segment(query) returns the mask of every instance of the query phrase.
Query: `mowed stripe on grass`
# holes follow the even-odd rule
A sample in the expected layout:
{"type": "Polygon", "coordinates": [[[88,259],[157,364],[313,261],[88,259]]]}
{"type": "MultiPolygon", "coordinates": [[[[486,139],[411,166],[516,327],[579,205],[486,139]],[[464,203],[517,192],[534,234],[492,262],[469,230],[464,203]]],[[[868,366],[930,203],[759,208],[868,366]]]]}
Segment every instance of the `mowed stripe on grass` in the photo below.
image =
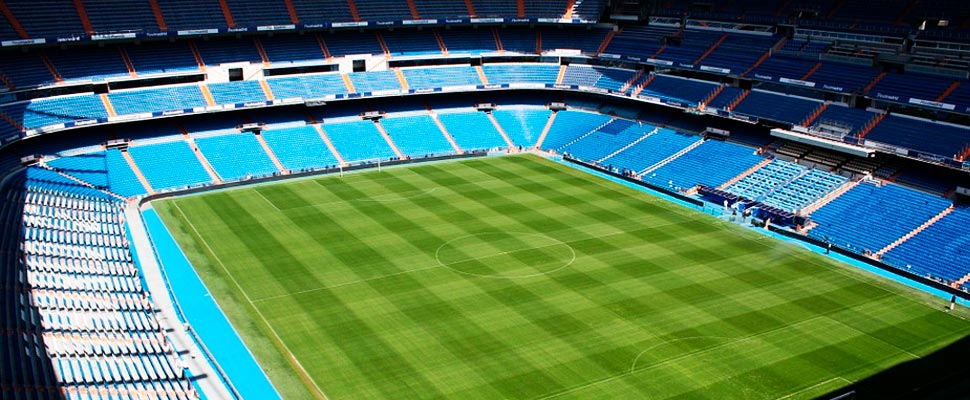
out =
{"type": "MultiPolygon", "coordinates": [[[[778,398],[854,380],[945,346],[968,332],[968,323],[930,308],[918,294],[864,276],[811,253],[546,160],[519,156],[422,165],[238,189],[176,199],[157,206],[209,286],[226,286],[227,275],[210,266],[221,261],[312,379],[331,398],[531,398],[652,397],[778,398]]],[[[242,300],[238,293],[214,291],[236,327],[252,324],[254,308],[225,306],[242,300]]],[[[284,355],[254,351],[264,366],[281,366],[284,355]]],[[[261,341],[259,329],[241,329],[249,344],[261,341]]],[[[278,387],[293,371],[269,370],[278,387]]],[[[302,396],[299,388],[285,387],[282,392],[302,396]]]]}

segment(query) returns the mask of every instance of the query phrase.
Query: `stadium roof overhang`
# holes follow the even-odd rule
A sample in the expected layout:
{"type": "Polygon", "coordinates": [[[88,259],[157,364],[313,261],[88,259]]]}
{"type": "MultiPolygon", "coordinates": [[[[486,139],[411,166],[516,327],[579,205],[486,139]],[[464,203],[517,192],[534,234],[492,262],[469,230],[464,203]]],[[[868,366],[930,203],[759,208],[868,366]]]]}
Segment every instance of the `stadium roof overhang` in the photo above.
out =
{"type": "Polygon", "coordinates": [[[828,149],[855,156],[867,158],[873,157],[876,152],[875,150],[854,145],[829,139],[787,130],[775,128],[770,131],[772,136],[807,144],[816,147],[828,149]]]}

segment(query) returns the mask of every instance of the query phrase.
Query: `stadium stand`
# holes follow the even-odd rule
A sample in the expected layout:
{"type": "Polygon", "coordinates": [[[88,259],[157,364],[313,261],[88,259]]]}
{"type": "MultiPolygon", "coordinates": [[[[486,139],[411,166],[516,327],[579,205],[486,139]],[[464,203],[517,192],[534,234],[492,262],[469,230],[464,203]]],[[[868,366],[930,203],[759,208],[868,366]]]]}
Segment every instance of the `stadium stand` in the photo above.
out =
{"type": "Polygon", "coordinates": [[[270,129],[262,131],[262,135],[284,167],[293,171],[302,171],[330,167],[339,164],[337,160],[314,128],[310,126],[297,127],[280,129],[270,129]]]}
{"type": "Polygon", "coordinates": [[[195,139],[196,145],[221,178],[228,181],[244,179],[248,177],[269,175],[279,172],[269,157],[261,147],[254,135],[250,133],[241,133],[219,136],[213,136],[195,139]]]}
{"type": "Polygon", "coordinates": [[[275,97],[282,98],[302,97],[307,99],[322,98],[337,93],[343,93],[347,91],[344,81],[339,73],[327,73],[323,74],[314,74],[292,77],[283,77],[266,79],[266,81],[275,97]]]}
{"type": "Polygon", "coordinates": [[[180,110],[200,106],[205,106],[206,102],[198,86],[194,85],[179,86],[114,92],[109,94],[108,96],[118,115],[145,113],[162,110],[180,110]]]}
{"type": "Polygon", "coordinates": [[[556,151],[576,139],[595,130],[599,127],[611,121],[611,118],[600,114],[578,111],[564,110],[557,113],[555,120],[542,144],[543,149],[556,151]]]}
{"type": "Polygon", "coordinates": [[[755,154],[753,149],[746,147],[714,140],[708,140],[699,146],[649,174],[644,175],[643,179],[664,187],[671,186],[675,189],[684,189],[691,188],[699,184],[716,187],[756,165],[765,158],[755,154]],[[710,163],[716,159],[718,164],[718,168],[709,168],[710,163]]]}
{"type": "MultiPolygon", "coordinates": [[[[489,83],[537,87],[557,83],[561,65],[537,62],[536,53],[570,48],[600,59],[579,57],[564,69],[561,84],[674,100],[787,124],[838,125],[880,152],[874,160],[859,160],[788,143],[766,147],[797,161],[768,160],[749,147],[659,128],[681,122],[697,133],[707,121],[658,111],[641,103],[619,104],[618,95],[569,97],[570,110],[553,113],[541,105],[569,95],[482,91],[459,99],[423,99],[462,150],[506,148],[501,129],[515,145],[534,146],[551,116],[556,115],[541,147],[637,174],[654,185],[675,190],[728,184],[727,191],[783,210],[798,211],[831,194],[834,198],[809,216],[817,225],[807,234],[866,255],[884,251],[881,261],[950,284],[967,277],[968,208],[959,205],[939,220],[918,230],[950,207],[949,193],[962,180],[935,176],[940,163],[959,174],[969,168],[970,129],[945,122],[953,114],[970,114],[970,91],[963,51],[927,47],[931,37],[965,42],[966,21],[953,21],[960,29],[921,32],[911,28],[907,18],[965,14],[965,6],[933,1],[860,8],[859,3],[833,0],[809,6],[825,10],[830,17],[796,21],[800,28],[836,29],[840,39],[803,33],[790,38],[740,32],[745,23],[790,23],[799,2],[714,1],[712,11],[692,10],[692,17],[730,20],[729,34],[704,25],[676,26],[687,5],[662,3],[657,14],[675,17],[644,24],[622,22],[614,33],[599,26],[488,24],[453,24],[421,28],[287,28],[271,34],[247,28],[360,21],[398,21],[422,18],[599,18],[606,1],[558,1],[481,1],[384,0],[347,2],[343,0],[258,2],[249,0],[180,0],[92,2],[45,2],[10,0],[1,3],[11,12],[0,18],[0,39],[46,38],[46,45],[5,44],[0,64],[0,130],[0,139],[19,138],[0,154],[0,171],[13,170],[22,154],[48,154],[46,162],[14,174],[20,191],[5,193],[2,213],[11,213],[10,200],[22,206],[23,230],[1,240],[21,242],[22,258],[4,254],[4,279],[25,294],[8,315],[25,315],[25,321],[5,321],[7,330],[28,333],[3,339],[18,367],[3,372],[3,399],[10,393],[8,381],[29,382],[47,390],[59,386],[66,398],[133,397],[198,398],[175,350],[160,327],[127,245],[119,198],[213,183],[206,162],[225,180],[330,167],[341,163],[322,136],[348,161],[392,159],[398,156],[371,121],[351,120],[367,108],[391,112],[379,123],[405,157],[452,153],[455,149],[428,112],[406,100],[375,99],[351,104],[330,101],[348,95],[404,89],[389,61],[439,58],[445,47],[450,55],[483,54],[509,56],[478,68],[467,65],[427,66],[421,60],[398,70],[408,88],[417,90],[489,83]],[[34,129],[122,116],[267,100],[260,78],[276,99],[326,99],[325,107],[305,108],[300,105],[261,114],[278,122],[257,136],[233,129],[246,118],[235,112],[212,114],[193,120],[152,120],[139,126],[114,118],[116,125],[49,134],[34,129]],[[241,82],[213,82],[221,70],[202,83],[169,74],[202,76],[207,65],[255,63],[241,82]],[[345,71],[275,77],[269,68],[326,63],[345,71]],[[898,184],[865,182],[839,194],[848,179],[829,170],[858,174],[870,173],[898,184]],[[367,63],[369,72],[346,73],[347,55],[374,55],[383,61],[367,63]],[[474,101],[509,100],[489,115],[467,108],[474,101]],[[101,143],[114,137],[136,138],[127,152],[102,147],[101,143]],[[755,90],[720,85],[749,70],[755,90]],[[662,116],[642,124],[601,114],[662,116]],[[625,61],[649,60],[658,72],[642,73],[625,61]],[[912,52],[893,42],[911,35],[917,39],[912,52]],[[169,80],[129,84],[126,80],[163,75],[169,80]],[[870,103],[890,115],[844,106],[870,103]],[[89,40],[98,34],[121,34],[112,41],[89,40]],[[12,275],[10,264],[25,270],[27,281],[12,275]],[[141,183],[135,171],[144,173],[149,189],[141,183]],[[914,112],[940,121],[905,116],[914,112]],[[872,33],[890,40],[872,43],[872,33]],[[179,31],[200,30],[187,39],[179,31]],[[201,149],[202,163],[191,144],[201,149]]],[[[764,141],[769,141],[763,125],[751,127],[764,141]]],[[[730,141],[744,141],[734,129],[730,141]]]]}
{"type": "Polygon", "coordinates": [[[551,114],[550,110],[543,109],[521,108],[511,108],[503,107],[502,109],[494,110],[492,114],[500,125],[504,127],[510,138],[514,143],[519,144],[525,147],[531,147],[535,145],[547,123],[551,114]]]}
{"type": "Polygon", "coordinates": [[[488,64],[482,67],[490,84],[531,83],[554,84],[559,71],[559,67],[555,65],[543,64],[488,64]]]}
{"type": "Polygon", "coordinates": [[[438,118],[452,136],[460,148],[466,151],[497,148],[501,148],[507,146],[501,135],[494,127],[486,115],[482,112],[465,112],[461,113],[442,113],[438,114],[438,118]]]}
{"type": "Polygon", "coordinates": [[[868,252],[875,253],[920,225],[949,206],[950,202],[941,198],[897,185],[889,184],[879,186],[863,182],[813,213],[810,217],[819,225],[809,232],[810,235],[822,239],[827,237],[829,242],[859,253],[868,252]]]}
{"type": "Polygon", "coordinates": [[[733,111],[759,117],[792,124],[798,124],[804,120],[812,111],[818,107],[819,102],[812,100],[791,96],[786,96],[758,90],[754,90],[746,97],[738,105],[734,107],[733,111]]]}
{"type": "Polygon", "coordinates": [[[382,118],[381,123],[388,134],[403,153],[416,157],[427,155],[436,155],[453,153],[454,149],[440,131],[430,116],[426,114],[418,114],[388,118],[382,118]]]}
{"type": "Polygon", "coordinates": [[[212,181],[202,165],[198,161],[188,143],[182,140],[169,141],[169,142],[129,147],[129,152],[152,187],[156,189],[173,189],[212,183],[212,181]],[[171,168],[176,164],[179,168],[171,168]],[[157,155],[166,155],[161,158],[157,155]]]}
{"type": "Polygon", "coordinates": [[[207,85],[213,98],[217,104],[227,104],[244,103],[254,101],[262,101],[267,100],[258,81],[246,81],[219,83],[212,83],[207,85]]]}
{"type": "Polygon", "coordinates": [[[966,266],[970,260],[970,255],[967,245],[970,238],[965,232],[966,228],[970,222],[970,209],[964,206],[958,206],[949,214],[885,254],[883,260],[922,276],[936,278],[948,283],[955,282],[966,276],[968,272],[966,266]]]}
{"type": "Polygon", "coordinates": [[[407,81],[411,89],[419,89],[440,88],[454,86],[462,86],[477,85],[481,84],[474,68],[461,66],[463,67],[448,67],[428,68],[424,67],[410,68],[405,68],[401,70],[407,81]]]}
{"type": "MultiPolygon", "coordinates": [[[[670,129],[660,128],[656,132],[603,161],[604,163],[634,171],[638,174],[686,148],[701,139],[699,136],[680,133],[670,129]]],[[[654,131],[651,129],[648,133],[654,131]]]]}
{"type": "Polygon", "coordinates": [[[387,160],[396,156],[388,144],[383,139],[371,121],[355,121],[353,122],[345,122],[324,124],[323,128],[327,135],[347,163],[380,159],[387,160]]]}
{"type": "Polygon", "coordinates": [[[900,115],[890,115],[877,124],[866,137],[866,139],[912,149],[940,156],[949,157],[959,153],[970,143],[970,129],[952,125],[938,124],[928,121],[900,115]]]}

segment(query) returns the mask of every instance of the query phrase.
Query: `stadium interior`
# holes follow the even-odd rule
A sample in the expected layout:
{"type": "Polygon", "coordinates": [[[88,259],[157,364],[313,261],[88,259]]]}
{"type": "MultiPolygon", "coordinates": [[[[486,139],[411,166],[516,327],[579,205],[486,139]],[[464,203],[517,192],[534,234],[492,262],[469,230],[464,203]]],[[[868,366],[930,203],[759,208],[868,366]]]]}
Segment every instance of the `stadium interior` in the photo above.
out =
{"type": "MultiPolygon", "coordinates": [[[[181,355],[186,339],[173,339],[171,319],[163,321],[159,293],[149,287],[131,242],[129,206],[186,193],[395,164],[503,153],[537,152],[558,157],[684,201],[740,205],[759,221],[786,235],[963,299],[970,298],[970,9],[964,0],[697,1],[567,0],[184,0],[46,1],[0,0],[0,166],[2,181],[0,252],[4,335],[0,335],[2,399],[220,398],[196,383],[181,355]]],[[[964,339],[920,362],[966,364],[969,345],[964,339]]],[[[916,362],[877,374],[855,388],[884,385],[921,368],[916,362]]],[[[965,381],[936,384],[966,389],[965,381]]]]}

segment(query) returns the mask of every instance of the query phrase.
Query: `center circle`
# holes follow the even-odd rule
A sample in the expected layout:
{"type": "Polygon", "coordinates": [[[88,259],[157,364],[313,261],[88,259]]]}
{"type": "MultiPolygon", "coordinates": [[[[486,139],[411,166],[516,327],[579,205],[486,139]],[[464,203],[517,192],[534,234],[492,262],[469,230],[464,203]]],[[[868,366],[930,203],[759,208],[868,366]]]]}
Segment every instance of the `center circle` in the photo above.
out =
{"type": "Polygon", "coordinates": [[[435,253],[435,258],[440,265],[455,272],[472,276],[496,278],[524,278],[545,275],[566,268],[576,260],[576,253],[569,244],[540,233],[508,232],[483,232],[456,237],[440,245],[435,253]]]}

